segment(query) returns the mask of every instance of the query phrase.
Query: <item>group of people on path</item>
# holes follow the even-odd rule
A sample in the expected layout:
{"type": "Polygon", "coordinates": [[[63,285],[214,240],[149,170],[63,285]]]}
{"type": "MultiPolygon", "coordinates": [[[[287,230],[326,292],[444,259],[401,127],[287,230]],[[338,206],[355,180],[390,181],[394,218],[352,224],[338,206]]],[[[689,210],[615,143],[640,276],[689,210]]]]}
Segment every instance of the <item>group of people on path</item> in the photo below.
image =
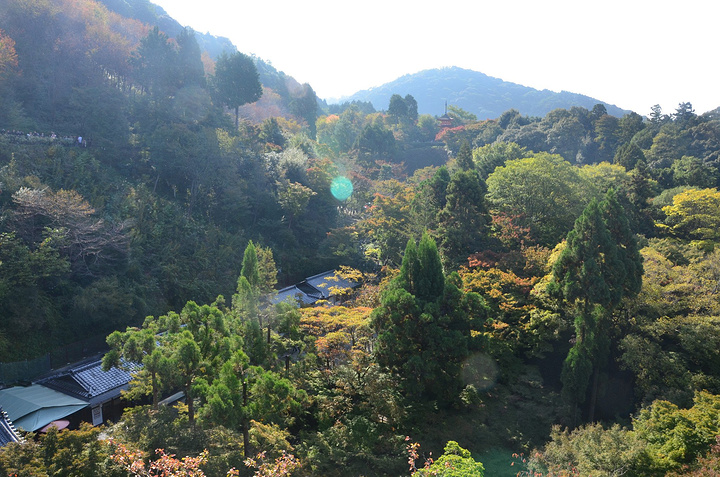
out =
{"type": "Polygon", "coordinates": [[[81,136],[59,136],[54,132],[47,134],[43,133],[39,133],[35,131],[31,132],[25,132],[18,130],[12,130],[0,129],[0,135],[5,136],[9,136],[16,140],[22,139],[28,142],[53,142],[58,141],[62,144],[67,146],[88,147],[88,140],[81,136]]]}

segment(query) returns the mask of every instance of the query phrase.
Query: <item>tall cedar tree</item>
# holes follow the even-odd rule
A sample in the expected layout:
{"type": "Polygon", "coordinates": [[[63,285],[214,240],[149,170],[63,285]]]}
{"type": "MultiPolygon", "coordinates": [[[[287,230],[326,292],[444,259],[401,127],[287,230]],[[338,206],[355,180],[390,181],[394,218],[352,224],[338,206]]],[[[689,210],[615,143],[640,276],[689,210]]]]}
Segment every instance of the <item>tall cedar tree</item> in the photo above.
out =
{"type": "Polygon", "coordinates": [[[592,201],[577,220],[574,229],[568,234],[565,248],[553,266],[553,279],[549,291],[559,294],[576,311],[575,324],[576,340],[565,361],[562,373],[563,393],[567,400],[576,405],[584,402],[590,378],[593,373],[593,386],[588,416],[593,419],[599,369],[607,359],[609,343],[607,336],[610,315],[624,297],[634,296],[639,292],[643,273],[642,259],[624,211],[611,188],[602,202],[592,201]]]}
{"type": "Polygon", "coordinates": [[[251,287],[255,290],[259,289],[260,285],[260,279],[257,250],[252,240],[250,240],[244,252],[241,273],[241,277],[244,277],[249,283],[251,287]]]}
{"type": "Polygon", "coordinates": [[[376,354],[379,364],[395,375],[407,397],[416,402],[436,401],[441,406],[451,404],[457,397],[462,385],[460,377],[464,360],[468,357],[474,344],[471,339],[471,329],[479,329],[486,317],[487,309],[481,297],[474,293],[465,293],[461,290],[459,276],[455,273],[445,278],[436,245],[426,232],[422,237],[418,245],[412,239],[408,242],[399,275],[383,293],[381,304],[373,313],[373,324],[378,334],[376,354]]]}
{"type": "Polygon", "coordinates": [[[453,267],[467,263],[467,256],[480,251],[483,244],[487,242],[488,225],[490,221],[485,199],[487,188],[485,183],[474,170],[464,170],[454,173],[446,189],[445,205],[437,215],[438,227],[437,231],[440,245],[446,265],[453,267]]]}
{"type": "Polygon", "coordinates": [[[245,350],[250,358],[252,364],[257,365],[265,362],[267,355],[267,347],[263,338],[263,314],[261,310],[265,308],[261,302],[261,281],[257,250],[253,242],[249,241],[244,253],[242,266],[237,286],[237,292],[233,297],[233,307],[240,317],[244,325],[245,345],[245,350]]]}
{"type": "Polygon", "coordinates": [[[458,153],[456,159],[457,165],[461,170],[466,171],[475,169],[475,165],[473,159],[472,149],[469,142],[466,140],[464,140],[461,145],[458,153]]]}
{"type": "Polygon", "coordinates": [[[249,241],[244,252],[241,272],[237,284],[237,293],[233,295],[232,301],[234,310],[236,311],[245,323],[250,321],[259,319],[258,306],[260,276],[258,264],[257,251],[252,241],[249,241]]]}

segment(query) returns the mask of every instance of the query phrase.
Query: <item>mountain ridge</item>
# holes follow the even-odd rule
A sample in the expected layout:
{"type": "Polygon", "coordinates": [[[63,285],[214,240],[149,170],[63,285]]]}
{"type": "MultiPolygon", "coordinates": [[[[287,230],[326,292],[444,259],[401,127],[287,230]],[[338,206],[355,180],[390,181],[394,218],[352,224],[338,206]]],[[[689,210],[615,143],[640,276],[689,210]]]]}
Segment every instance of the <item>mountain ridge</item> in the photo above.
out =
{"type": "MultiPolygon", "coordinates": [[[[137,20],[152,26],[156,26],[174,39],[185,27],[167,13],[162,7],[147,0],[97,0],[108,9],[124,17],[137,20]]],[[[208,32],[204,33],[194,30],[196,38],[201,49],[207,52],[212,58],[216,58],[224,51],[234,51],[238,48],[228,38],[214,35],[208,32]]]]}
{"type": "MultiPolygon", "coordinates": [[[[603,104],[611,115],[620,117],[629,112],[614,105],[585,95],[565,91],[557,92],[546,89],[541,90],[496,78],[477,71],[454,66],[422,70],[415,73],[409,73],[385,84],[358,91],[346,97],[321,99],[321,105],[358,101],[370,102],[376,110],[385,110],[393,94],[412,95],[418,103],[418,112],[422,114],[442,115],[445,103],[456,106],[476,115],[480,119],[494,119],[509,109],[517,109],[522,115],[542,117],[550,111],[559,108],[568,109],[574,106],[590,109],[597,104],[603,104]]],[[[173,38],[185,27],[167,13],[162,7],[147,0],[98,0],[109,9],[126,17],[133,18],[151,25],[156,25],[173,38]]],[[[195,35],[202,50],[206,51],[215,59],[224,51],[241,49],[227,38],[196,31],[195,35]]],[[[291,75],[277,70],[271,66],[271,59],[255,58],[263,84],[297,83],[291,75]]]]}
{"type": "Polygon", "coordinates": [[[517,109],[521,114],[529,116],[543,116],[554,109],[562,108],[567,109],[576,106],[590,109],[597,104],[603,104],[611,115],[620,117],[630,111],[609,103],[584,95],[566,91],[556,92],[545,89],[541,90],[496,78],[474,70],[454,66],[440,68],[428,69],[415,73],[404,75],[390,82],[343,97],[338,100],[328,100],[328,104],[356,101],[370,101],[377,110],[385,110],[392,94],[411,95],[417,100],[419,114],[441,115],[446,102],[459,107],[474,114],[480,119],[491,119],[496,118],[509,109],[517,109]]]}

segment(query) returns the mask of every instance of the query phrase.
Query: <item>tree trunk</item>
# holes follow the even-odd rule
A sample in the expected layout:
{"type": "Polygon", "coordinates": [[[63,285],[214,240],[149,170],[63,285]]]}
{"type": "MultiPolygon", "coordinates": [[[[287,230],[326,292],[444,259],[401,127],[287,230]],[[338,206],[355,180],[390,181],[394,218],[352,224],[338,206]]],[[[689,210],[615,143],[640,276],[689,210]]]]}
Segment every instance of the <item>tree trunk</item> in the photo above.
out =
{"type": "Polygon", "coordinates": [[[599,366],[596,362],[594,365],[592,386],[591,389],[591,394],[588,411],[588,422],[591,423],[594,421],[594,417],[597,398],[598,389],[599,373],[599,366]]]}
{"type": "MultiPolygon", "coordinates": [[[[243,439],[243,450],[245,459],[250,457],[250,453],[249,446],[250,448],[249,437],[249,425],[247,415],[243,419],[242,427],[243,439]]],[[[243,399],[243,406],[245,410],[247,410],[248,398],[247,383],[243,375],[242,385],[243,399]]]]}
{"type": "Polygon", "coordinates": [[[191,394],[191,385],[188,384],[185,389],[186,402],[188,409],[188,416],[189,422],[192,426],[194,423],[194,405],[193,400],[191,394]]]}
{"type": "Polygon", "coordinates": [[[158,407],[158,394],[157,377],[156,372],[152,372],[151,374],[152,388],[152,397],[153,401],[152,402],[152,409],[157,411],[158,407]]]}

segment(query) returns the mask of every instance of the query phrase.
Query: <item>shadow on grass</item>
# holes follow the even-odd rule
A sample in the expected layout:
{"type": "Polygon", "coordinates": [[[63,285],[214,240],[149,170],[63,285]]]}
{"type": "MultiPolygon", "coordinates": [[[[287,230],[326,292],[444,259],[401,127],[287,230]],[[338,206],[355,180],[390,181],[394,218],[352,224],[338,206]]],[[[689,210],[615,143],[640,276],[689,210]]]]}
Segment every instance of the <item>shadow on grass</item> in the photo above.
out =
{"type": "Polygon", "coordinates": [[[510,448],[496,447],[487,450],[473,457],[482,462],[485,469],[485,476],[490,477],[516,477],[517,473],[525,469],[522,465],[521,460],[513,457],[513,452],[510,448]]]}

